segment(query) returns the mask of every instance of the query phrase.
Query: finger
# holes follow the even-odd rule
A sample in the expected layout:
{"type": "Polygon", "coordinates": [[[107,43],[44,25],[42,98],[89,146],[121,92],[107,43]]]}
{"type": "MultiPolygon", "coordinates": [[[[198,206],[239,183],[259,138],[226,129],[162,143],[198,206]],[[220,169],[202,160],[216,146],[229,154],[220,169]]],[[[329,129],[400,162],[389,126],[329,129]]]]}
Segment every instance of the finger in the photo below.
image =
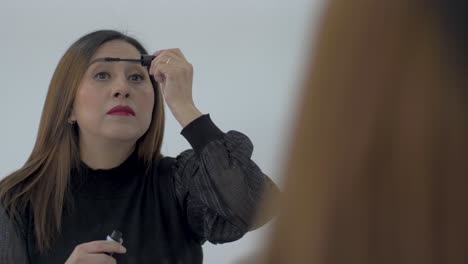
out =
{"type": "Polygon", "coordinates": [[[184,60],[186,60],[185,56],[184,55],[180,49],[178,48],[173,48],[175,49],[170,49],[171,53],[175,54],[178,58],[180,58],[184,60]]]}
{"type": "Polygon", "coordinates": [[[152,54],[156,57],[154,58],[157,59],[163,57],[168,57],[170,54],[170,50],[166,49],[157,51],[156,52],[152,54]]]}
{"type": "Polygon", "coordinates": [[[174,66],[167,64],[163,62],[155,62],[151,67],[151,73],[153,74],[154,78],[157,82],[163,82],[168,78],[170,77],[169,74],[171,70],[174,66]]]}
{"type": "Polygon", "coordinates": [[[165,49],[161,49],[163,50],[159,50],[153,53],[154,56],[157,57],[165,51],[165,49]]]}
{"type": "Polygon", "coordinates": [[[176,66],[180,68],[190,68],[191,64],[185,60],[176,57],[172,54],[168,52],[163,52],[151,62],[150,69],[150,74],[155,74],[154,70],[157,66],[161,64],[165,64],[173,66],[176,66]]]}
{"type": "Polygon", "coordinates": [[[149,71],[151,73],[149,74],[155,75],[155,70],[157,66],[157,65],[162,63],[167,64],[166,62],[168,61],[169,57],[163,57],[163,55],[161,55],[152,60],[149,71]]]}
{"type": "Polygon", "coordinates": [[[163,56],[168,57],[166,56],[172,57],[179,60],[180,61],[187,61],[185,57],[181,51],[177,48],[173,49],[166,49],[158,51],[156,51],[153,55],[157,57],[161,57],[163,56]]]}
{"type": "Polygon", "coordinates": [[[99,241],[94,241],[86,243],[81,244],[77,246],[77,249],[84,252],[89,253],[126,253],[126,248],[117,242],[102,240],[99,241]]]}
{"type": "Polygon", "coordinates": [[[187,61],[185,57],[179,48],[174,48],[172,49],[167,49],[165,52],[166,55],[170,54],[170,55],[175,57],[181,60],[187,61]]]}
{"type": "Polygon", "coordinates": [[[177,64],[175,59],[166,55],[163,55],[167,53],[162,53],[162,54],[153,60],[150,67],[150,73],[153,73],[151,74],[156,75],[158,66],[163,65],[172,65],[177,64]]]}
{"type": "Polygon", "coordinates": [[[165,53],[161,55],[155,60],[157,60],[156,63],[161,62],[161,63],[174,65],[183,63],[183,61],[179,61],[181,60],[177,58],[172,55],[167,55],[169,54],[165,53]]]}

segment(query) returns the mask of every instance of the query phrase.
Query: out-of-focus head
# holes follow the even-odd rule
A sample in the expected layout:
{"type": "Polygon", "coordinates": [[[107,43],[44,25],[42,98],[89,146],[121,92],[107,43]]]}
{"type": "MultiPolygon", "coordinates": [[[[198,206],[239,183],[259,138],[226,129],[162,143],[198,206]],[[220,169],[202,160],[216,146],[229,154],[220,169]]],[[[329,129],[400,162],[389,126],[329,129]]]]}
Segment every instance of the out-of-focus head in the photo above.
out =
{"type": "Polygon", "coordinates": [[[465,189],[468,184],[468,119],[466,59],[468,53],[466,20],[468,16],[467,4],[462,1],[442,1],[402,0],[384,1],[362,0],[330,0],[327,6],[310,60],[310,67],[305,72],[304,92],[299,105],[300,109],[291,143],[290,159],[283,172],[286,178],[285,190],[280,207],[281,213],[272,235],[272,242],[266,254],[266,263],[462,263],[468,259],[468,232],[466,226],[468,214],[464,208],[468,201],[468,193],[465,189]]]}

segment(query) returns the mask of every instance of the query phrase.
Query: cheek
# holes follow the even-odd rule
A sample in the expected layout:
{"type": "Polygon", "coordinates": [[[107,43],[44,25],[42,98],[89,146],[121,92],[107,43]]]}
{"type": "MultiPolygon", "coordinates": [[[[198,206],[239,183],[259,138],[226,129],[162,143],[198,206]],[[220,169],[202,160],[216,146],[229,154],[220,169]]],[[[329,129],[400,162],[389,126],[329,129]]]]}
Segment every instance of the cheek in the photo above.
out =
{"type": "Polygon", "coordinates": [[[92,89],[92,87],[80,87],[77,92],[75,100],[75,113],[79,119],[80,117],[88,119],[94,117],[95,113],[99,113],[101,108],[103,104],[102,99],[100,94],[96,92],[96,89],[92,89]]]}
{"type": "Polygon", "coordinates": [[[154,95],[154,91],[151,89],[149,89],[142,93],[139,99],[138,105],[140,105],[142,111],[151,115],[152,113],[154,102],[155,97],[154,95]]]}

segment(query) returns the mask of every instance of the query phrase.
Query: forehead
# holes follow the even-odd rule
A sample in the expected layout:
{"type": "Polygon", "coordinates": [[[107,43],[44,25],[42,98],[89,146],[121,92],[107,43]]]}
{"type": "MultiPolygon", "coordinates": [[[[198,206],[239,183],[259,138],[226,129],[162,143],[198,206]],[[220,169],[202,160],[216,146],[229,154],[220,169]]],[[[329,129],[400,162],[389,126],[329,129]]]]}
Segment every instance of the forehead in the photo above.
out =
{"type": "Polygon", "coordinates": [[[115,40],[107,42],[100,46],[91,59],[91,61],[97,58],[109,57],[132,58],[140,58],[141,55],[139,51],[132,45],[124,41],[120,40],[115,40]]]}

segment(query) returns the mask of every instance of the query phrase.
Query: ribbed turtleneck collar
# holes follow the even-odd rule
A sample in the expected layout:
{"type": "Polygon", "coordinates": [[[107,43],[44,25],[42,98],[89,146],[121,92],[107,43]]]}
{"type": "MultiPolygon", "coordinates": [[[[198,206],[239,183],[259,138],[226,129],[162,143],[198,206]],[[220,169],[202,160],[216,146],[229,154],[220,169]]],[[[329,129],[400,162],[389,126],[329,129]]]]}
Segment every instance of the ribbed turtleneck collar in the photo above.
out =
{"type": "Polygon", "coordinates": [[[126,160],[116,167],[108,169],[92,169],[83,162],[81,160],[79,170],[72,175],[72,189],[75,195],[97,198],[108,198],[124,196],[129,185],[134,181],[136,177],[142,176],[141,174],[143,166],[143,163],[139,161],[136,151],[134,151],[126,160]]]}

